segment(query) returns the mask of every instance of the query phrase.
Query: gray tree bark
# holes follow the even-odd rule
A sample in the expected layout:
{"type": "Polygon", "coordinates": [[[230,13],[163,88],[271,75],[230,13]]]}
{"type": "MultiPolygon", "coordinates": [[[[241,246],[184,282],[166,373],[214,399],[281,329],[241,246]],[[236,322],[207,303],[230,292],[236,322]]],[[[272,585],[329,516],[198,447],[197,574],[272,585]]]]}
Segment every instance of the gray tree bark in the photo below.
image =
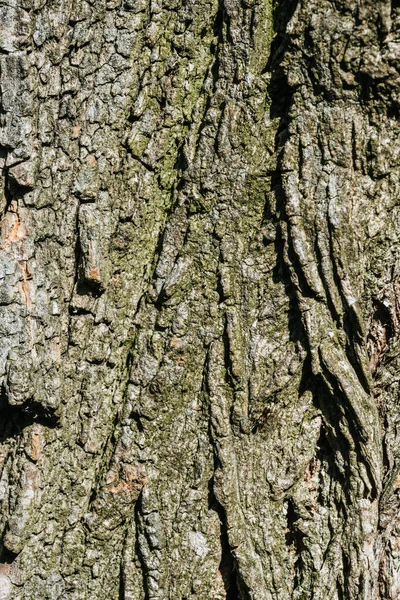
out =
{"type": "Polygon", "coordinates": [[[0,473],[0,600],[223,600],[395,600],[400,598],[400,412],[399,389],[400,355],[400,1],[394,0],[27,0],[0,0],[0,106],[1,216],[0,263],[0,473]]]}

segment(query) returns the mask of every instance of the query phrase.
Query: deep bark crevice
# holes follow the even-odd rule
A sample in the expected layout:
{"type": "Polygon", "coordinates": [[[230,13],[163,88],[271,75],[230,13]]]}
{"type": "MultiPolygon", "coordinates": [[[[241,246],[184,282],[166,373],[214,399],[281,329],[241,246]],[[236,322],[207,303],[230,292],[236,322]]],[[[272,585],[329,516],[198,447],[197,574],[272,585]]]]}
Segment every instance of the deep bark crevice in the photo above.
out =
{"type": "Polygon", "coordinates": [[[28,402],[22,405],[11,405],[8,401],[6,392],[4,390],[0,396],[0,419],[1,423],[0,430],[0,442],[4,443],[13,438],[18,438],[25,429],[32,426],[35,422],[47,428],[52,429],[58,427],[60,424],[59,416],[49,409],[47,409],[38,403],[32,402],[28,402]]]}
{"type": "Polygon", "coordinates": [[[218,501],[215,496],[213,488],[213,477],[209,482],[209,508],[217,513],[220,521],[220,534],[221,556],[219,567],[219,572],[221,573],[226,595],[225,600],[247,600],[239,593],[238,580],[237,565],[232,554],[232,550],[230,546],[227,528],[226,515],[224,508],[218,501]]]}
{"type": "Polygon", "coordinates": [[[140,565],[141,569],[142,582],[144,595],[144,600],[149,600],[149,596],[148,581],[147,577],[148,567],[144,558],[139,540],[139,534],[143,534],[142,528],[143,529],[141,513],[141,498],[142,496],[141,493],[135,504],[134,511],[134,518],[136,535],[135,540],[135,554],[140,565]]]}
{"type": "Polygon", "coordinates": [[[305,549],[303,541],[303,534],[296,524],[299,518],[294,501],[290,498],[287,499],[287,512],[286,516],[287,522],[287,533],[285,534],[286,544],[289,546],[293,546],[296,558],[294,564],[294,590],[301,588],[302,564],[302,553],[305,549]]]}
{"type": "Polygon", "coordinates": [[[1,210],[0,273],[0,386],[0,494],[5,552],[0,575],[0,591],[5,600],[46,598],[154,598],[247,600],[251,598],[336,597],[341,600],[378,597],[379,583],[388,598],[398,598],[399,411],[398,382],[399,216],[398,36],[400,3],[340,0],[209,0],[108,2],[5,3],[0,7],[1,35],[0,112],[1,210]]]}

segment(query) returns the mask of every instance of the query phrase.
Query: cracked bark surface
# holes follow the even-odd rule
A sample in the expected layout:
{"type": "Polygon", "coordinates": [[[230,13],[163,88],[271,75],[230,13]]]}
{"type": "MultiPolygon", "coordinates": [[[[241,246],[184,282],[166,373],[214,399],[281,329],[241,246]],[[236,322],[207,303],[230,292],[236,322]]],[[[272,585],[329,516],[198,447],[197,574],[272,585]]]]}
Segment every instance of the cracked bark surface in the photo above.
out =
{"type": "Polygon", "coordinates": [[[0,312],[0,473],[0,600],[46,599],[103,600],[223,600],[394,600],[400,597],[400,462],[399,447],[400,290],[399,221],[400,3],[395,0],[83,0],[0,0],[0,161],[1,165],[0,312]]]}

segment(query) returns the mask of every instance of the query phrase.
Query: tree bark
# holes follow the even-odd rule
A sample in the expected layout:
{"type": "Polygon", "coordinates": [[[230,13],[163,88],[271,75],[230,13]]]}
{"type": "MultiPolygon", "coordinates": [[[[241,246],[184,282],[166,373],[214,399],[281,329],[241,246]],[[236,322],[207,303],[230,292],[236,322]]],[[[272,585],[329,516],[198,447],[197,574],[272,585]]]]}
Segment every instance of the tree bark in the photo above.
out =
{"type": "Polygon", "coordinates": [[[400,416],[399,393],[400,349],[400,122],[400,2],[396,0],[0,0],[0,158],[1,164],[0,315],[0,443],[0,600],[223,600],[397,600],[400,596],[400,416]]]}

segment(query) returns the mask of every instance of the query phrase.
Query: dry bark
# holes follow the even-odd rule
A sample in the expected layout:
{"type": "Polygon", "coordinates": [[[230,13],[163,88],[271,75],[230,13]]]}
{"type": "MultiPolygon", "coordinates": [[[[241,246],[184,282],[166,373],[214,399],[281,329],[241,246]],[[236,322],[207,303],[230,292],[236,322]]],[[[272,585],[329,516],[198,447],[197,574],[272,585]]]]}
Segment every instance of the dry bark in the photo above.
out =
{"type": "Polygon", "coordinates": [[[307,600],[397,600],[400,596],[400,431],[399,380],[400,360],[400,202],[400,4],[399,0],[79,0],[0,0],[0,96],[1,226],[0,255],[1,505],[0,600],[60,599],[77,600],[307,600]]]}

